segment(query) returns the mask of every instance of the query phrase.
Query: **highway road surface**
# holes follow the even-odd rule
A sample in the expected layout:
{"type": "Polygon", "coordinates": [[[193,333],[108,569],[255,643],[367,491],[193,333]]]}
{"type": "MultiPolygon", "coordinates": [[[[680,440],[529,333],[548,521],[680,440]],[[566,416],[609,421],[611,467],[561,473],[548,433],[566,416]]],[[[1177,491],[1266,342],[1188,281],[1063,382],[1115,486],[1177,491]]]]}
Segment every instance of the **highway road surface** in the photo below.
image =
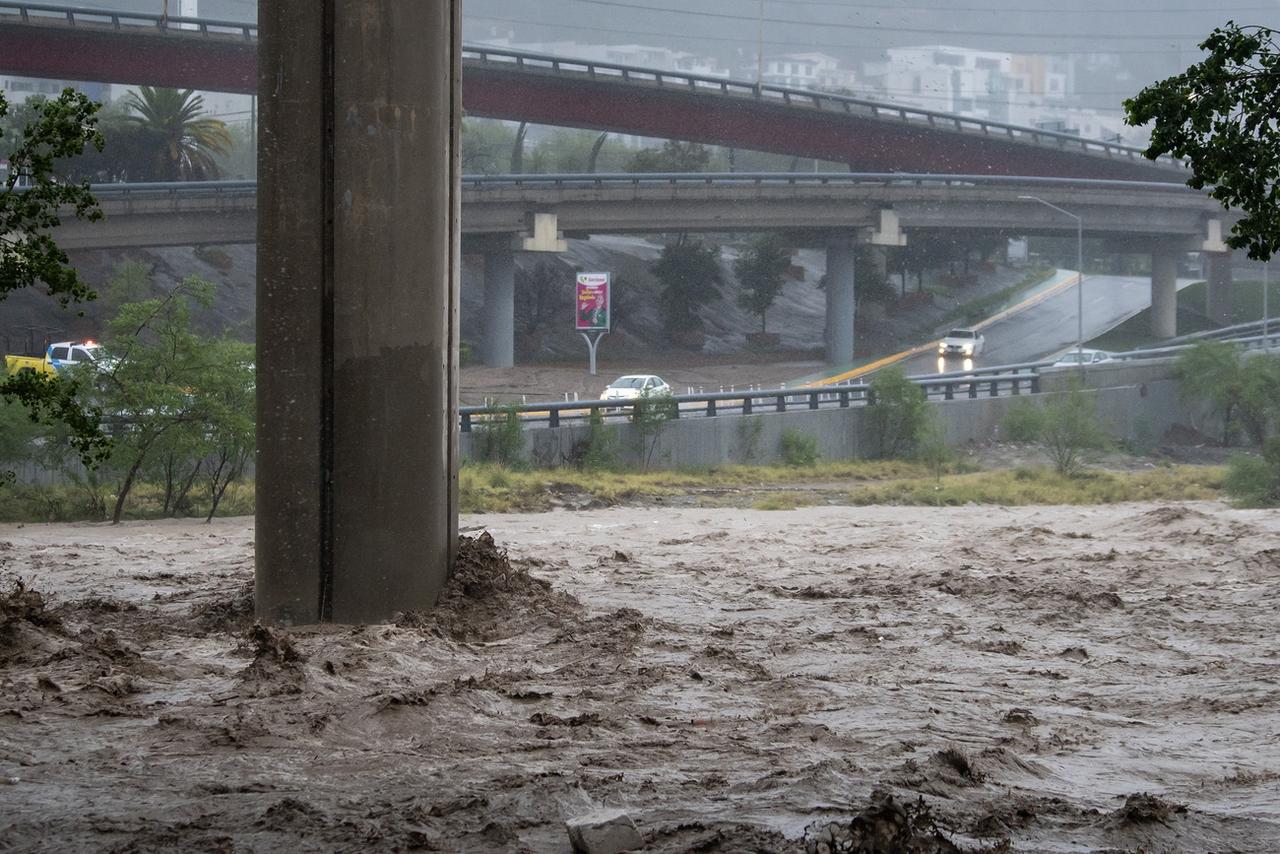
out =
{"type": "MultiPolygon", "coordinates": [[[[1056,356],[1075,345],[1077,332],[1077,286],[1073,285],[1057,291],[1043,300],[993,323],[983,330],[986,340],[984,353],[970,364],[954,357],[941,366],[936,351],[918,355],[900,363],[908,375],[914,375],[1037,361],[1056,356]]],[[[1151,282],[1148,276],[1117,276],[1089,275],[1084,278],[1084,337],[1087,341],[1112,329],[1150,305],[1151,282]]],[[[1179,279],[1178,289],[1193,283],[1196,279],[1179,279]]]]}

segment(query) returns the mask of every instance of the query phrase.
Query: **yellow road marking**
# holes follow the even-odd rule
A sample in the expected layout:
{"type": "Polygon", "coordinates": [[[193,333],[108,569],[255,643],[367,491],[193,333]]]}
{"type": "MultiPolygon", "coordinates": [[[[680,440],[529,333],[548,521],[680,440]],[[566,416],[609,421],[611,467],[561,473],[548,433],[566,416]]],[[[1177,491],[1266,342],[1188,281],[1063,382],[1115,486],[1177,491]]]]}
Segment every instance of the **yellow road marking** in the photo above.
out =
{"type": "MultiPolygon", "coordinates": [[[[888,366],[936,348],[939,342],[933,341],[872,362],[837,375],[803,384],[801,388],[815,387],[834,384],[861,377],[888,366]]],[[[1040,303],[1080,281],[1079,272],[1067,277],[1062,281],[976,324],[972,328],[980,330],[1040,303]]]]}

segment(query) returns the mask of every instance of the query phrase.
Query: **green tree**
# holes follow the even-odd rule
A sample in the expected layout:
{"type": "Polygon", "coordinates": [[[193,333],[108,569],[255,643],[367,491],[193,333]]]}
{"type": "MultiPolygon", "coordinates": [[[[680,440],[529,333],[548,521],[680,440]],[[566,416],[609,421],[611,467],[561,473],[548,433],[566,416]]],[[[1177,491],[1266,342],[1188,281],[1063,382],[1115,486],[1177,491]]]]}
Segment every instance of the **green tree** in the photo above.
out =
{"type": "Polygon", "coordinates": [[[703,325],[697,309],[720,297],[719,285],[722,281],[718,247],[688,239],[686,235],[681,235],[677,242],[664,246],[660,257],[650,269],[661,286],[659,305],[668,333],[701,330],[703,325]]]}
{"type": "Polygon", "coordinates": [[[669,393],[639,398],[632,404],[631,421],[637,442],[642,471],[648,470],[662,434],[669,421],[674,420],[679,416],[678,405],[669,393]]]}
{"type": "Polygon", "coordinates": [[[509,171],[511,157],[516,138],[515,133],[508,125],[499,121],[468,118],[463,121],[460,147],[463,172],[467,174],[499,174],[509,171]]]}
{"type": "Polygon", "coordinates": [[[1273,30],[1265,27],[1241,26],[1232,22],[1214,30],[1199,46],[1208,55],[1181,73],[1152,84],[1124,103],[1127,123],[1134,126],[1152,125],[1146,156],[1153,159],[1166,154],[1186,159],[1192,173],[1187,182],[1192,188],[1203,189],[1229,209],[1237,208],[1244,213],[1225,242],[1235,248],[1246,248],[1251,259],[1266,260],[1280,248],[1280,194],[1275,190],[1280,173],[1280,138],[1274,120],[1280,113],[1280,55],[1273,30]]]}
{"type": "Polygon", "coordinates": [[[712,160],[712,152],[700,143],[669,140],[659,149],[641,149],[633,155],[626,171],[634,173],[680,173],[709,171],[712,160]]]}
{"type": "Polygon", "coordinates": [[[1045,404],[1040,436],[1041,445],[1060,475],[1070,477],[1079,475],[1096,452],[1106,447],[1109,438],[1099,425],[1094,398],[1079,388],[1074,388],[1067,392],[1054,396],[1045,404]]]}
{"type": "Polygon", "coordinates": [[[1237,456],[1230,459],[1225,482],[1226,491],[1241,504],[1248,507],[1271,507],[1280,506],[1280,437],[1271,437],[1263,446],[1261,457],[1237,456]]]}
{"type": "Polygon", "coordinates": [[[766,315],[784,286],[786,276],[791,266],[791,253],[780,236],[776,234],[765,234],[753,240],[734,263],[734,270],[741,287],[738,300],[741,307],[760,317],[762,333],[766,331],[766,315]]]}
{"type": "Polygon", "coordinates": [[[1251,442],[1260,445],[1265,441],[1280,411],[1280,358],[1268,355],[1245,358],[1241,350],[1233,344],[1217,341],[1201,341],[1179,355],[1176,368],[1183,398],[1208,403],[1223,422],[1223,444],[1231,444],[1237,432],[1242,430],[1251,442]]]}
{"type": "Polygon", "coordinates": [[[213,518],[229,486],[241,478],[256,449],[256,387],[253,345],[227,338],[207,342],[206,351],[208,369],[203,372],[203,384],[199,390],[206,417],[203,433],[205,444],[199,470],[209,505],[206,522],[213,518]]]}
{"type": "Polygon", "coordinates": [[[103,405],[114,417],[114,447],[109,466],[120,475],[111,521],[118,524],[129,496],[141,473],[164,451],[194,455],[201,445],[186,432],[207,430],[212,419],[206,392],[213,382],[207,343],[192,329],[194,310],[211,304],[213,285],[195,278],[185,279],[167,296],[124,305],[110,323],[105,344],[113,367],[101,377],[103,405]]]}
{"type": "Polygon", "coordinates": [[[891,367],[879,371],[869,385],[874,402],[867,411],[874,456],[883,459],[902,459],[914,454],[927,428],[928,410],[927,396],[923,387],[910,381],[899,367],[891,367]]]}
{"type": "MultiPolygon", "coordinates": [[[[68,88],[57,98],[24,106],[21,121],[10,123],[8,102],[0,94],[0,146],[10,165],[0,176],[0,300],[18,289],[39,285],[64,306],[90,300],[96,296],[52,238],[52,231],[61,224],[61,210],[70,210],[75,217],[93,222],[103,216],[86,182],[59,180],[59,171],[87,149],[100,151],[104,141],[97,127],[98,104],[68,88]]],[[[104,456],[109,443],[100,426],[100,413],[82,401],[83,382],[69,377],[28,374],[6,377],[0,384],[0,401],[22,404],[34,422],[65,424],[69,429],[68,441],[87,465],[104,456]]]]}
{"type": "Polygon", "coordinates": [[[225,123],[218,119],[204,116],[204,99],[189,89],[181,90],[143,86],[125,97],[123,104],[129,112],[128,120],[143,131],[151,149],[155,172],[165,180],[213,180],[223,175],[218,161],[229,156],[234,146],[234,141],[225,123]]]}

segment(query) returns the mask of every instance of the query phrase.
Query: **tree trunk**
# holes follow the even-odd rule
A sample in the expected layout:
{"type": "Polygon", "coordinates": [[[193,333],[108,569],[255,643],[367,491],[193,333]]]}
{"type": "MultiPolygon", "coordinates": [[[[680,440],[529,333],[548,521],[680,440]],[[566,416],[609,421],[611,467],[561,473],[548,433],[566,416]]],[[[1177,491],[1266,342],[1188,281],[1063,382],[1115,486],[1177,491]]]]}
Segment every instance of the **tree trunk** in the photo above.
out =
{"type": "Polygon", "coordinates": [[[133,486],[136,476],[146,456],[146,450],[142,451],[132,464],[118,494],[114,507],[111,521],[113,525],[119,524],[126,499],[133,486]]]}

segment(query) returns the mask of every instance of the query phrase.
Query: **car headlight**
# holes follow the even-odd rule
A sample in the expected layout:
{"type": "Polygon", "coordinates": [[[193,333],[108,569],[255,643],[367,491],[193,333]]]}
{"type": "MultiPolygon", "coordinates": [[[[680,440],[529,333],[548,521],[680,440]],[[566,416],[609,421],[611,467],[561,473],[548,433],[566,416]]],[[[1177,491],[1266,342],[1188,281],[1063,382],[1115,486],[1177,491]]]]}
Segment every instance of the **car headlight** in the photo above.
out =
{"type": "Polygon", "coordinates": [[[946,353],[946,346],[945,342],[939,342],[938,349],[939,353],[946,353]]]}
{"type": "Polygon", "coordinates": [[[973,345],[969,344],[970,345],[965,345],[963,351],[965,355],[972,355],[974,349],[973,345]]]}

